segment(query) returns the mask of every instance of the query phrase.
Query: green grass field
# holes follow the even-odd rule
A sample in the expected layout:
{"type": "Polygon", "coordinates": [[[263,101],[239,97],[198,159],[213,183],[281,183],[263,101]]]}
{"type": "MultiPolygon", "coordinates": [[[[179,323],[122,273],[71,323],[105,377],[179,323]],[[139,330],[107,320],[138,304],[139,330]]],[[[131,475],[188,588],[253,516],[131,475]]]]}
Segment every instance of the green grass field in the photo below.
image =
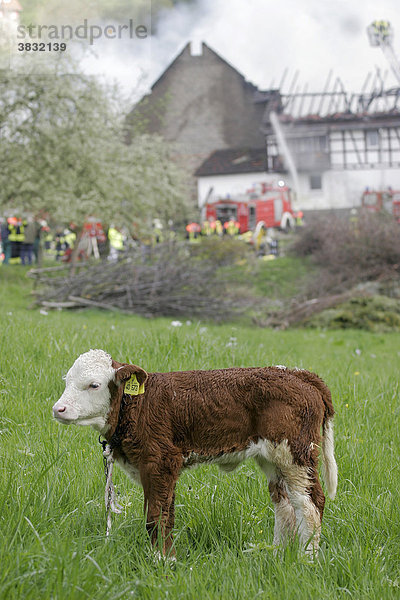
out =
{"type": "Polygon", "coordinates": [[[282,332],[235,325],[218,326],[195,322],[173,329],[170,319],[150,320],[97,311],[40,313],[38,309],[28,310],[30,285],[23,267],[0,267],[1,334],[0,407],[0,525],[0,599],[138,599],[207,599],[373,599],[400,598],[400,471],[399,382],[400,334],[381,335],[355,331],[294,330],[282,332]],[[250,461],[231,474],[223,476],[216,467],[204,467],[184,473],[178,482],[176,517],[176,565],[156,561],[150,549],[143,519],[142,492],[117,469],[115,479],[125,514],[114,516],[111,539],[105,541],[104,478],[101,451],[94,430],[87,428],[63,427],[52,420],[51,407],[64,388],[62,377],[79,354],[96,346],[108,350],[119,361],[133,361],[148,370],[166,370],[280,364],[315,370],[331,387],[336,411],[336,456],[340,472],[337,500],[326,502],[321,549],[318,560],[308,563],[292,546],[276,557],[272,549],[273,513],[265,478],[250,461]]]}

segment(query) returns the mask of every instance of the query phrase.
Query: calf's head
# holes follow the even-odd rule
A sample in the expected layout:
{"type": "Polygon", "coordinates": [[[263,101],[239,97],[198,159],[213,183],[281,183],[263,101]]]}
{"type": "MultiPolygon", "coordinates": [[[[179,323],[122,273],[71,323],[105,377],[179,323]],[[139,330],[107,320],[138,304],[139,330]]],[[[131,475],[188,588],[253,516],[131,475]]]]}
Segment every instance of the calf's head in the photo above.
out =
{"type": "Polygon", "coordinates": [[[102,350],[89,350],[78,357],[66,375],[66,386],[63,394],[53,407],[53,416],[60,422],[64,424],[90,425],[100,432],[105,433],[117,418],[124,388],[123,383],[135,374],[139,384],[143,384],[147,378],[147,373],[138,366],[114,361],[111,356],[102,350]]]}

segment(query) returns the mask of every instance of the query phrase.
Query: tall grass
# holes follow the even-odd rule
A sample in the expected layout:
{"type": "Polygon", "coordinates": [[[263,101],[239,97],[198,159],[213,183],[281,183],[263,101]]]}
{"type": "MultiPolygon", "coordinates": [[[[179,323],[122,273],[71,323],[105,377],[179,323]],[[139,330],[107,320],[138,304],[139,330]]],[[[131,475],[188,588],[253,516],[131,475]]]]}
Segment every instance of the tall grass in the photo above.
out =
{"type": "Polygon", "coordinates": [[[28,310],[27,287],[23,267],[0,268],[1,403],[0,408],[0,599],[63,599],[172,598],[177,599],[396,598],[400,597],[400,547],[399,490],[400,486],[399,381],[399,334],[380,335],[362,332],[294,331],[279,332],[232,325],[215,326],[194,322],[173,328],[167,319],[148,320],[97,311],[40,313],[38,309],[28,310]],[[332,390],[336,412],[336,453],[339,469],[339,489],[335,502],[327,500],[319,558],[311,565],[292,546],[276,557],[272,549],[273,511],[264,477],[250,461],[230,475],[222,475],[216,467],[203,467],[182,474],[177,487],[176,530],[176,565],[155,561],[150,550],[143,519],[142,494],[117,468],[115,478],[125,514],[114,517],[111,539],[105,541],[104,478],[101,453],[95,432],[88,428],[62,427],[51,419],[51,406],[63,391],[62,377],[79,353],[98,346],[122,361],[133,361],[148,370],[166,370],[276,364],[309,368],[322,375],[332,390]]]}

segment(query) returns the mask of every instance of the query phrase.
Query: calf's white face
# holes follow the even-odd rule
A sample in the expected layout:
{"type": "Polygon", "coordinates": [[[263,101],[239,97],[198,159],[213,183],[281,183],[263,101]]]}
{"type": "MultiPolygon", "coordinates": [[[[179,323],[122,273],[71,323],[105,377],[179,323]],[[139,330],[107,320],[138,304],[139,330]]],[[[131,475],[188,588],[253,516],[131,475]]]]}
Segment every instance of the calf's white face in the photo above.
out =
{"type": "Polygon", "coordinates": [[[64,424],[90,425],[99,431],[103,431],[106,425],[106,420],[110,407],[110,395],[109,382],[115,379],[115,370],[112,366],[112,357],[102,350],[91,350],[78,357],[66,375],[66,388],[59,400],[53,405],[53,416],[60,422],[64,424]]]}

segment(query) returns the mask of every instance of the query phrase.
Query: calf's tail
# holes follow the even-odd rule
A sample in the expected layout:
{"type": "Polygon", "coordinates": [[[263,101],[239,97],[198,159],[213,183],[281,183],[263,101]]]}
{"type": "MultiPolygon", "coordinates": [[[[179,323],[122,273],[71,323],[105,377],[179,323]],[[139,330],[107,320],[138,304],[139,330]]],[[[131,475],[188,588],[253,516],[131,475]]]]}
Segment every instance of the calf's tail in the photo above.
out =
{"type": "Polygon", "coordinates": [[[338,471],[334,453],[334,452],[333,418],[325,418],[323,423],[322,446],[322,459],[323,457],[322,470],[324,479],[329,497],[334,500],[336,494],[338,477],[338,471]]]}
{"type": "Polygon", "coordinates": [[[337,488],[338,474],[337,465],[334,454],[334,443],[333,424],[334,410],[332,402],[330,390],[323,381],[315,374],[305,370],[298,370],[293,372],[297,377],[309,383],[318,389],[321,395],[325,408],[322,427],[322,472],[328,494],[331,499],[335,498],[337,488]]]}

